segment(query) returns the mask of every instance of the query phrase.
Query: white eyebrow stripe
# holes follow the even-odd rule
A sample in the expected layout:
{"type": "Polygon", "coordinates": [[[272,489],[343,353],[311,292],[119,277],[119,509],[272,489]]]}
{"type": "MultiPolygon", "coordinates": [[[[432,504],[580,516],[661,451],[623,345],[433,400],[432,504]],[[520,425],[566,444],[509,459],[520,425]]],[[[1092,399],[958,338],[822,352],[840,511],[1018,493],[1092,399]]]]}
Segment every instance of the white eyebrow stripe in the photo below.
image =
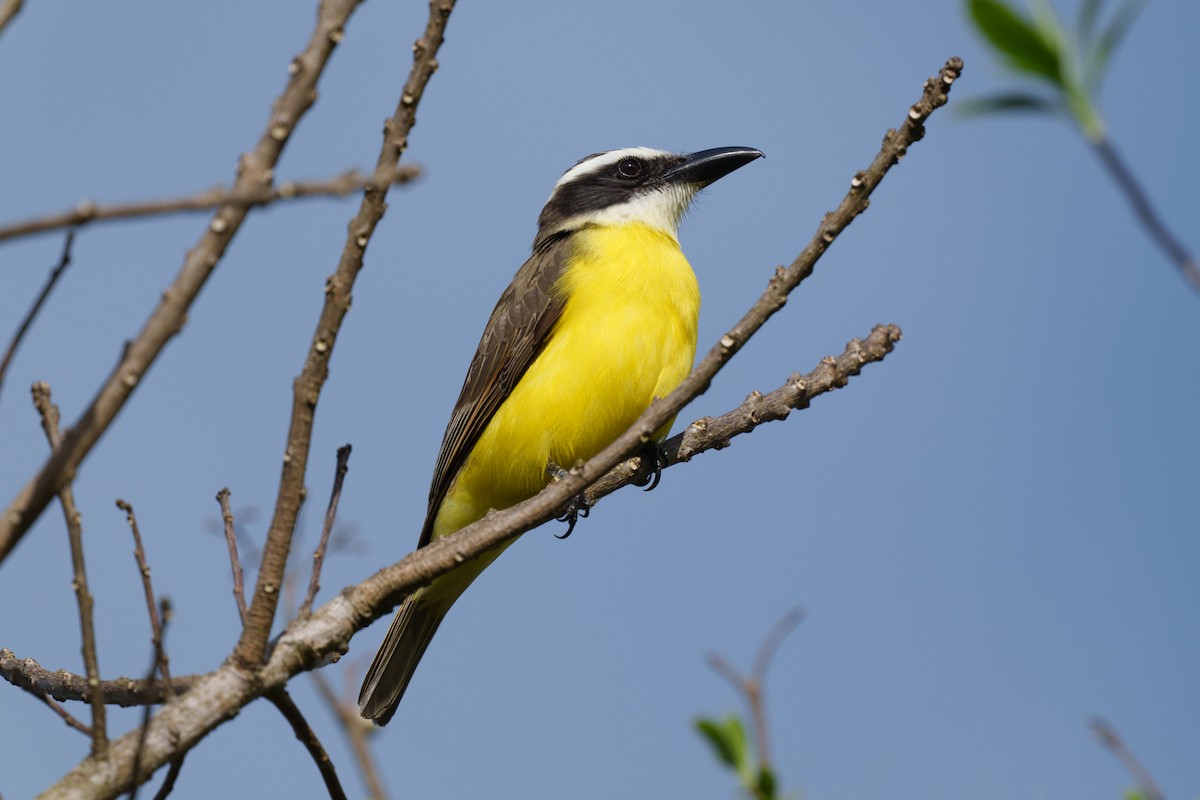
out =
{"type": "Polygon", "coordinates": [[[562,186],[575,180],[582,176],[595,173],[615,164],[622,159],[628,157],[636,157],[646,159],[672,155],[666,151],[645,147],[632,147],[607,151],[580,162],[565,172],[552,188],[551,197],[562,186]]]}

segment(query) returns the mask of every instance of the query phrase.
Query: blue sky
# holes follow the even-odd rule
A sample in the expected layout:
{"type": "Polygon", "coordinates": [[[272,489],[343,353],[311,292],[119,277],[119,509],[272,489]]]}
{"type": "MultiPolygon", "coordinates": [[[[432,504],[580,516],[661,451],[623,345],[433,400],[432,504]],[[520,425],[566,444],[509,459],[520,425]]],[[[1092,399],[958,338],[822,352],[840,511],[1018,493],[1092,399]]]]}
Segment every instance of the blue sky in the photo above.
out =
{"type": "MultiPolygon", "coordinates": [[[[1200,302],[1149,242],[1081,139],[1067,127],[1034,117],[962,122],[944,111],[787,305],[679,420],[728,411],[753,389],[769,390],[885,321],[905,330],[895,353],[810,409],[667,473],[654,494],[626,490],[602,503],[565,543],[545,529],[527,535],[475,584],[440,630],[393,724],[372,741],[395,797],[729,797],[734,788],[690,728],[693,717],[738,709],[738,700],[703,661],[710,650],[746,666],[766,631],[792,605],[810,614],[777,655],[768,686],[773,750],[784,784],[813,797],[1114,798],[1132,782],[1085,730],[1091,713],[1116,724],[1171,795],[1196,793],[1200,658],[1195,325],[1200,302]]],[[[1009,85],[953,3],[613,3],[462,4],[455,13],[408,152],[427,171],[420,185],[397,191],[369,250],[318,411],[298,572],[302,579],[341,443],[355,445],[340,513],[355,542],[326,563],[323,598],[406,554],[415,543],[442,429],[489,310],[528,250],[539,208],[559,174],[585,153],[632,144],[686,150],[749,144],[767,154],[705,192],[679,234],[705,294],[699,341],[706,350],[760,293],[776,264],[789,262],[948,55],[967,61],[953,101],[1009,85]]],[[[77,479],[105,676],[143,674],[150,654],[144,612],[118,496],[136,506],[158,590],[176,604],[168,646],[176,674],[214,669],[238,635],[214,493],[226,485],[251,533],[261,538],[274,496],[291,394],[354,201],[316,200],[255,212],[158,363],[86,463],[77,479]]],[[[0,37],[0,220],[14,220],[76,204],[175,195],[230,181],[237,154],[251,147],[313,21],[309,3],[33,4],[0,37]]],[[[206,224],[203,215],[96,226],[78,234],[73,265],[10,369],[0,399],[0,488],[7,502],[43,460],[46,446],[27,398],[31,381],[48,380],[67,421],[77,417],[206,224]]],[[[1195,65],[1191,53],[1200,5],[1161,1],[1148,6],[1119,54],[1102,100],[1113,137],[1173,228],[1195,251],[1195,65]]],[[[425,3],[375,2],[358,10],[276,174],[309,179],[372,164],[425,17],[425,3]]],[[[54,506],[0,570],[0,644],[50,667],[82,671],[65,534],[54,506]]],[[[325,796],[314,769],[274,708],[256,702],[191,753],[174,796],[325,796]]],[[[0,690],[0,794],[30,797],[86,755],[86,742],[24,693],[0,690]]],[[[6,341],[62,247],[54,235],[0,245],[0,334],[6,341]]],[[[337,761],[352,795],[362,796],[347,749],[303,676],[292,686],[337,761]]],[[[385,628],[365,630],[328,676],[339,687],[360,677],[385,628]]],[[[132,712],[113,713],[116,732],[136,724],[132,712]]]]}

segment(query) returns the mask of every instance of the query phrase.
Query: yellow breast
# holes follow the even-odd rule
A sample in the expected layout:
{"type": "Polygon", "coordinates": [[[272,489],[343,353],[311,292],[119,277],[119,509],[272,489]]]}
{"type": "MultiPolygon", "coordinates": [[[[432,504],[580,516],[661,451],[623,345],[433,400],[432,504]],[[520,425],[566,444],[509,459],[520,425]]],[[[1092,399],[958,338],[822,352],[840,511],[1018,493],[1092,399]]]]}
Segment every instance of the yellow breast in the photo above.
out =
{"type": "MultiPolygon", "coordinates": [[[[628,428],[653,400],[670,392],[690,371],[695,353],[700,296],[696,280],[674,237],[642,224],[588,228],[573,233],[575,248],[556,289],[567,297],[563,313],[543,349],[488,425],[461,470],[440,511],[434,535],[444,535],[482,516],[490,508],[504,508],[535,494],[545,485],[547,460],[568,469],[578,460],[587,460],[628,428]]],[[[658,434],[665,437],[669,424],[658,434]]]]}

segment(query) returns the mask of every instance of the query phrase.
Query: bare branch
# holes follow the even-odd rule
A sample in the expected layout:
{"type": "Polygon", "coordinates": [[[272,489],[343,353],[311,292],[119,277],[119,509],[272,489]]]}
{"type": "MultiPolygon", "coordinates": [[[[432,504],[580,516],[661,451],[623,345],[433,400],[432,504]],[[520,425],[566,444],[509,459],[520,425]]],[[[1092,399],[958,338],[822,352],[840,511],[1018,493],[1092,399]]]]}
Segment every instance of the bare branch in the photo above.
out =
{"type": "Polygon", "coordinates": [[[31,306],[8,346],[0,363],[0,388],[2,388],[7,369],[27,331],[57,282],[71,262],[71,251],[74,239],[74,231],[69,231],[65,238],[62,253],[58,262],[51,272],[39,295],[31,306]]]}
{"type": "MultiPolygon", "coordinates": [[[[348,226],[348,235],[336,270],[326,283],[325,301],[301,374],[296,378],[285,456],[272,520],[268,533],[246,622],[234,656],[245,669],[261,664],[276,611],[298,513],[304,494],[304,483],[316,405],[328,373],[328,366],[342,321],[349,309],[352,287],[362,266],[365,249],[386,209],[386,190],[366,190],[358,212],[348,226]]],[[[384,141],[377,162],[376,173],[391,174],[404,152],[425,87],[437,67],[436,57],[443,40],[445,28],[454,5],[454,0],[432,0],[426,30],[413,46],[413,64],[394,113],[384,124],[384,141]]]]}
{"type": "Polygon", "coordinates": [[[1145,800],[1164,800],[1164,796],[1157,783],[1135,754],[1130,750],[1114,726],[1102,717],[1096,716],[1089,721],[1089,726],[1102,745],[1119,760],[1137,783],[1145,800]]]}
{"type": "Polygon", "coordinates": [[[334,800],[346,800],[346,795],[340,784],[333,762],[286,689],[281,688],[268,693],[266,697],[280,711],[290,724],[297,739],[303,744],[319,770],[329,795],[334,800]]]}
{"type": "Polygon", "coordinates": [[[172,761],[164,780],[159,790],[154,796],[154,800],[165,800],[170,794],[174,787],[177,778],[182,768],[186,753],[181,753],[176,759],[172,761]]]}
{"type": "Polygon", "coordinates": [[[224,531],[230,558],[233,578],[233,593],[240,620],[244,626],[247,609],[244,593],[244,576],[242,567],[238,554],[236,532],[233,513],[230,504],[230,491],[227,487],[220,490],[216,496],[221,509],[224,526],[224,531]]]}
{"type": "MultiPolygon", "coordinates": [[[[88,684],[97,687],[92,697],[91,753],[98,758],[106,758],[108,744],[106,722],[106,709],[100,684],[98,660],[93,620],[93,600],[88,585],[82,539],[81,515],[76,506],[71,482],[67,482],[58,494],[66,522],[73,569],[73,586],[78,604],[81,633],[81,648],[88,684]]],[[[60,415],[57,406],[52,402],[50,386],[44,382],[36,382],[32,388],[33,402],[41,418],[43,428],[52,452],[58,445],[61,439],[59,428],[60,415]]]]}
{"type": "MultiPolygon", "coordinates": [[[[172,608],[168,598],[162,598],[159,613],[151,609],[151,615],[154,626],[153,647],[153,657],[145,681],[149,683],[154,681],[155,672],[161,673],[169,688],[170,679],[166,672],[167,656],[165,652],[165,630],[172,617],[172,608]]],[[[129,800],[136,800],[141,783],[139,779],[141,758],[145,744],[152,706],[147,704],[143,709],[142,722],[138,730],[138,742],[133,757],[132,771],[134,778],[129,800]]],[[[130,524],[134,529],[140,551],[140,540],[136,532],[136,524],[133,520],[132,509],[129,509],[130,524]]],[[[174,758],[174,765],[181,765],[185,750],[174,758]]],[[[149,569],[145,568],[147,590],[149,590],[149,569]]],[[[173,771],[177,774],[178,766],[173,766],[173,771]]],[[[138,560],[144,565],[144,557],[138,560]]],[[[173,784],[174,776],[168,779],[173,784]]],[[[153,773],[152,769],[146,777],[153,773]]]]}
{"type": "MultiPolygon", "coordinates": [[[[35,695],[43,695],[61,701],[93,702],[94,697],[86,677],[60,670],[48,670],[31,658],[20,659],[9,649],[0,649],[0,678],[35,695]]],[[[127,707],[165,703],[172,695],[185,693],[204,676],[190,675],[173,678],[170,683],[159,680],[147,682],[141,679],[125,677],[101,681],[97,688],[106,704],[127,707]]]]}
{"type": "MultiPolygon", "coordinates": [[[[195,246],[187,252],[183,265],[136,338],[125,347],[118,364],[64,438],[60,446],[0,514],[0,562],[6,558],[63,485],[71,477],[111,423],[167,343],[185,325],[188,310],[217,265],[250,210],[243,206],[218,207],[195,246]]],[[[297,124],[316,99],[316,84],[335,46],[342,40],[344,24],[361,0],[321,0],[316,27],[304,52],[292,60],[288,84],[273,105],[269,120],[254,150],[241,157],[232,191],[238,193],[270,186],[275,165],[297,124]]],[[[368,195],[379,195],[380,191],[368,191],[368,195]]]]}
{"type": "Polygon", "coordinates": [[[270,205],[282,201],[316,197],[343,197],[358,190],[382,188],[389,184],[408,184],[420,176],[420,167],[406,164],[399,167],[390,175],[365,176],[353,170],[329,179],[284,182],[276,186],[247,187],[239,190],[218,186],[182,197],[101,205],[85,199],[70,210],[0,226],[0,242],[10,239],[68,227],[80,227],[92,222],[139,218],[186,212],[206,211],[221,207],[246,209],[270,205]]]}
{"type": "Polygon", "coordinates": [[[68,712],[56,701],[50,697],[26,686],[21,688],[23,688],[57,714],[64,722],[68,726],[90,737],[93,735],[91,729],[68,712]]]}
{"type": "MultiPolygon", "coordinates": [[[[749,432],[767,422],[786,419],[792,409],[805,409],[815,397],[846,385],[850,377],[857,375],[865,365],[883,360],[901,339],[901,331],[896,325],[877,325],[866,339],[852,339],[839,357],[826,357],[813,371],[805,375],[792,374],[785,384],[765,395],[753,391],[740,406],[718,417],[704,417],[693,422],[681,432],[662,444],[663,468],[688,461],[699,453],[728,446],[734,437],[749,432]]],[[[654,467],[639,455],[619,464],[590,486],[585,494],[591,504],[628,484],[640,485],[654,467]]]]}
{"type": "Polygon", "coordinates": [[[344,478],[348,469],[348,460],[352,449],[350,443],[338,448],[334,482],[330,499],[325,516],[321,535],[318,545],[313,554],[313,566],[306,596],[299,611],[299,616],[307,616],[311,611],[312,605],[319,588],[320,573],[335,518],[344,478]]]}
{"type": "Polygon", "coordinates": [[[152,642],[156,652],[162,656],[158,665],[161,676],[169,683],[171,679],[169,671],[168,658],[162,648],[163,625],[164,621],[158,613],[151,578],[151,571],[146,558],[135,514],[132,505],[123,500],[119,499],[114,502],[118,508],[126,513],[127,521],[130,527],[135,546],[134,555],[142,581],[152,633],[152,642]]]}
{"type": "Polygon", "coordinates": [[[354,670],[345,670],[348,684],[346,696],[339,698],[330,686],[323,672],[316,670],[309,673],[321,697],[334,715],[350,744],[368,791],[370,800],[386,800],[387,796],[374,758],[367,741],[379,729],[360,715],[354,697],[357,691],[357,676],[354,670]]]}

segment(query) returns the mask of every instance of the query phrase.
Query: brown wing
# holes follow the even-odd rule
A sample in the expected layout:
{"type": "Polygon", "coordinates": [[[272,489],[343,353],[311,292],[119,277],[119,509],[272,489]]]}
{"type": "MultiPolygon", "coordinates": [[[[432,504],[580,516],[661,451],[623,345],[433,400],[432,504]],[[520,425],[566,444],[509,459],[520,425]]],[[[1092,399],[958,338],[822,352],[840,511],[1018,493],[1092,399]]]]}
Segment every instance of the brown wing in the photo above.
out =
{"type": "Polygon", "coordinates": [[[456,475],[496,411],[511,392],[535,358],[562,312],[565,300],[552,289],[565,267],[571,246],[569,233],[538,244],[532,255],[520,268],[498,301],[484,330],[447,428],[437,460],[430,492],[428,510],[418,547],[429,544],[436,514],[456,475]]]}

